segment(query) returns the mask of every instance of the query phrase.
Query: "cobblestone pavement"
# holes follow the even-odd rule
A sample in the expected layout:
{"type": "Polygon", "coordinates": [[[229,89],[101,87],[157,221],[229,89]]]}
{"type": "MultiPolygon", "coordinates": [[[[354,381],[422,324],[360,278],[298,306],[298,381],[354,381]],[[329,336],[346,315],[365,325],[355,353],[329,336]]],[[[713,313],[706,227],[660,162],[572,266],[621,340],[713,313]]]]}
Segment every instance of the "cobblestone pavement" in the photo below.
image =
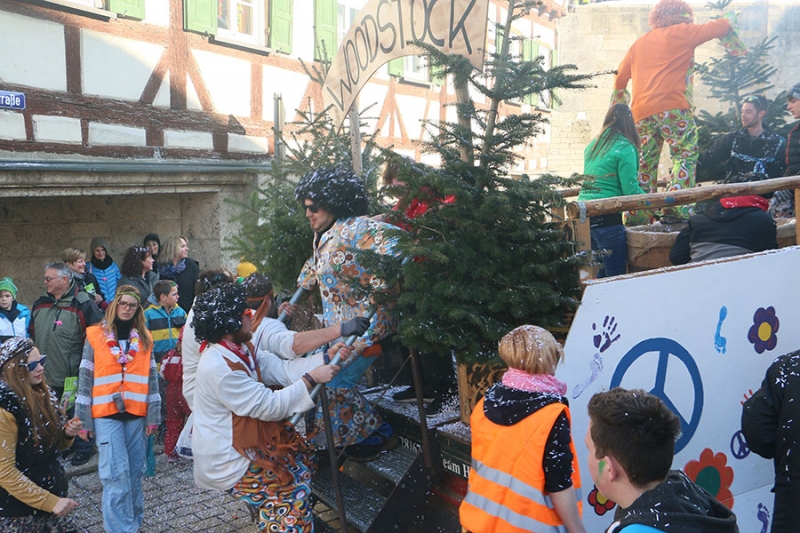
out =
{"type": "MultiPolygon", "coordinates": [[[[241,532],[256,533],[257,529],[251,520],[249,512],[245,504],[222,492],[198,488],[194,483],[191,461],[173,464],[167,463],[165,454],[156,455],[157,461],[156,476],[143,478],[144,500],[144,521],[140,533],[159,533],[163,532],[178,533],[210,532],[218,533],[241,532]]],[[[81,504],[73,514],[76,524],[80,529],[89,533],[103,533],[101,505],[102,487],[96,470],[97,454],[86,467],[80,470],[69,468],[70,478],[69,496],[81,504]]]]}
{"type": "MultiPolygon", "coordinates": [[[[144,501],[144,521],[139,533],[232,533],[236,532],[257,533],[257,528],[252,521],[247,505],[220,491],[201,489],[194,484],[192,461],[169,464],[165,455],[160,454],[157,446],[157,459],[156,477],[143,477],[144,501]]],[[[87,533],[104,533],[101,508],[102,487],[97,471],[97,453],[87,464],[79,467],[72,467],[67,463],[67,474],[70,478],[69,497],[81,504],[72,515],[80,531],[87,533]]],[[[332,531],[339,531],[335,514],[319,503],[315,512],[325,520],[332,531]]]]}

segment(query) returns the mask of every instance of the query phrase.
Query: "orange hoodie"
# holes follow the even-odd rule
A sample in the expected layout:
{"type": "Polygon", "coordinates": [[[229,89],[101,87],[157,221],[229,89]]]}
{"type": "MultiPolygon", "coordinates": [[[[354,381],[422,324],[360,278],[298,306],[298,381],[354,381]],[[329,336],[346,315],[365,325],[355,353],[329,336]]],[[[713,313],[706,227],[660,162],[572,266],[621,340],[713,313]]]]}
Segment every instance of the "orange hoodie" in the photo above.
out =
{"type": "Polygon", "coordinates": [[[712,39],[724,36],[732,28],[726,19],[719,19],[699,25],[693,23],[679,24],[653,29],[635,41],[620,64],[615,82],[615,90],[625,90],[629,80],[633,78],[632,92],[633,98],[631,107],[634,120],[638,122],[642,119],[660,112],[676,109],[686,109],[691,107],[686,97],[687,73],[694,59],[694,51],[696,47],[712,39]]]}

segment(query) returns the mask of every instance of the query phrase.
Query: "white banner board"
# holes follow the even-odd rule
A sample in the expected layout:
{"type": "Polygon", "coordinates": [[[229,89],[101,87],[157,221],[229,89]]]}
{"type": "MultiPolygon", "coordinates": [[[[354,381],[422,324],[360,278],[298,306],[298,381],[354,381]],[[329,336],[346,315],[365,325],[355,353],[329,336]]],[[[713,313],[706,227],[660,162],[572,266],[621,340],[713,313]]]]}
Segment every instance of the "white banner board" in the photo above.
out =
{"type": "Polygon", "coordinates": [[[588,531],[602,531],[610,524],[616,507],[597,494],[587,468],[587,451],[583,441],[588,425],[587,404],[593,393],[619,386],[644,389],[660,396],[682,420],[682,435],[677,444],[673,468],[683,470],[736,513],[740,531],[767,533],[772,504],[773,464],[749,451],[739,429],[743,400],[759,388],[769,364],[778,356],[800,349],[800,328],[797,323],[800,286],[795,279],[800,269],[800,248],[792,247],[758,254],[595,281],[587,287],[565,344],[566,362],[555,375],[567,383],[573,429],[582,475],[584,522],[588,531]]]}

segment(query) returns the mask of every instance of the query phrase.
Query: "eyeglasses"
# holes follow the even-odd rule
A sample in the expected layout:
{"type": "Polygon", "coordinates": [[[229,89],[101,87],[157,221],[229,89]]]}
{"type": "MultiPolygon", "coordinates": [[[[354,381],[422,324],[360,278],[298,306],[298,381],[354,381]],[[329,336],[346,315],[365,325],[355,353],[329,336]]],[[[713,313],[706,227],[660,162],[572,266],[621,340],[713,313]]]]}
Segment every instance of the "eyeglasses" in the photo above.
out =
{"type": "Polygon", "coordinates": [[[750,103],[754,104],[761,110],[765,110],[767,106],[767,102],[765,97],[760,95],[752,95],[744,98],[742,103],[750,103]]]}
{"type": "Polygon", "coordinates": [[[24,363],[20,363],[17,365],[27,367],[29,372],[33,372],[39,364],[44,367],[46,363],[47,357],[46,355],[42,355],[38,360],[30,362],[24,363]]]}
{"type": "Polygon", "coordinates": [[[304,208],[312,213],[317,213],[321,207],[316,204],[313,203],[308,205],[303,205],[304,208]]]}
{"type": "Polygon", "coordinates": [[[118,301],[117,304],[118,307],[127,308],[125,309],[133,310],[137,309],[137,308],[139,304],[136,302],[128,302],[118,301]]]}
{"type": "Polygon", "coordinates": [[[56,280],[64,276],[49,277],[45,276],[42,280],[46,283],[52,282],[50,281],[56,280]]]}

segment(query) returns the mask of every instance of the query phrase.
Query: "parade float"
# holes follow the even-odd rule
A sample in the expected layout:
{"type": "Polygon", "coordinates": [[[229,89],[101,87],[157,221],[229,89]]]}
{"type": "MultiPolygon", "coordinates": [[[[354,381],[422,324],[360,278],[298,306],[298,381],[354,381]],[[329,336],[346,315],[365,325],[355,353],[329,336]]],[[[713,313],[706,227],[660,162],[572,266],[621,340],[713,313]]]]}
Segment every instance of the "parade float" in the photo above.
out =
{"type": "Polygon", "coordinates": [[[616,386],[644,389],[660,396],[681,419],[682,429],[673,464],[736,512],[741,530],[766,532],[771,506],[772,465],[748,451],[740,429],[741,403],[760,383],[773,358],[800,348],[800,334],[789,326],[798,291],[793,275],[800,263],[793,222],[782,226],[782,249],[677,267],[665,260],[676,231],[659,225],[639,228],[630,233],[630,274],[592,280],[588,217],[601,214],[684,205],[715,198],[799,188],[799,177],[569,204],[567,211],[559,189],[574,187],[578,181],[549,176],[511,179],[507,172],[518,145],[541,130],[542,121],[534,111],[502,117],[497,112],[505,100],[525,101],[531,94],[548,93],[555,103],[558,90],[580,87],[589,76],[574,75],[560,66],[545,70],[537,59],[508,61],[513,22],[519,3],[511,2],[493,54],[478,53],[477,43],[486,43],[486,3],[453,1],[422,6],[370,1],[356,18],[333,59],[322,89],[335,130],[350,116],[349,128],[358,151],[358,116],[353,105],[363,84],[384,62],[411,54],[428,53],[439,70],[449,77],[457,97],[456,118],[430,137],[426,143],[442,156],[442,167],[434,170],[407,160],[404,170],[410,197],[454,195],[456,202],[415,222],[406,220],[414,236],[401,253],[413,259],[400,269],[405,286],[398,303],[403,319],[397,336],[407,345],[417,390],[421,390],[417,359],[431,355],[457,360],[458,397],[450,407],[427,417],[422,402],[400,404],[391,400],[398,384],[373,382],[364,392],[400,435],[401,446],[370,463],[345,462],[340,469],[320,469],[314,480],[314,491],[327,515],[360,531],[459,531],[458,507],[466,491],[471,462],[469,416],[480,395],[505,372],[492,353],[500,336],[519,324],[532,323],[548,328],[565,344],[566,362],[555,375],[567,383],[574,437],[582,471],[583,518],[588,530],[601,531],[610,524],[616,504],[597,492],[585,468],[586,403],[593,393],[616,386]],[[488,104],[476,107],[469,97],[470,90],[485,94],[488,104]],[[399,35],[414,27],[413,37],[399,35]]]}

